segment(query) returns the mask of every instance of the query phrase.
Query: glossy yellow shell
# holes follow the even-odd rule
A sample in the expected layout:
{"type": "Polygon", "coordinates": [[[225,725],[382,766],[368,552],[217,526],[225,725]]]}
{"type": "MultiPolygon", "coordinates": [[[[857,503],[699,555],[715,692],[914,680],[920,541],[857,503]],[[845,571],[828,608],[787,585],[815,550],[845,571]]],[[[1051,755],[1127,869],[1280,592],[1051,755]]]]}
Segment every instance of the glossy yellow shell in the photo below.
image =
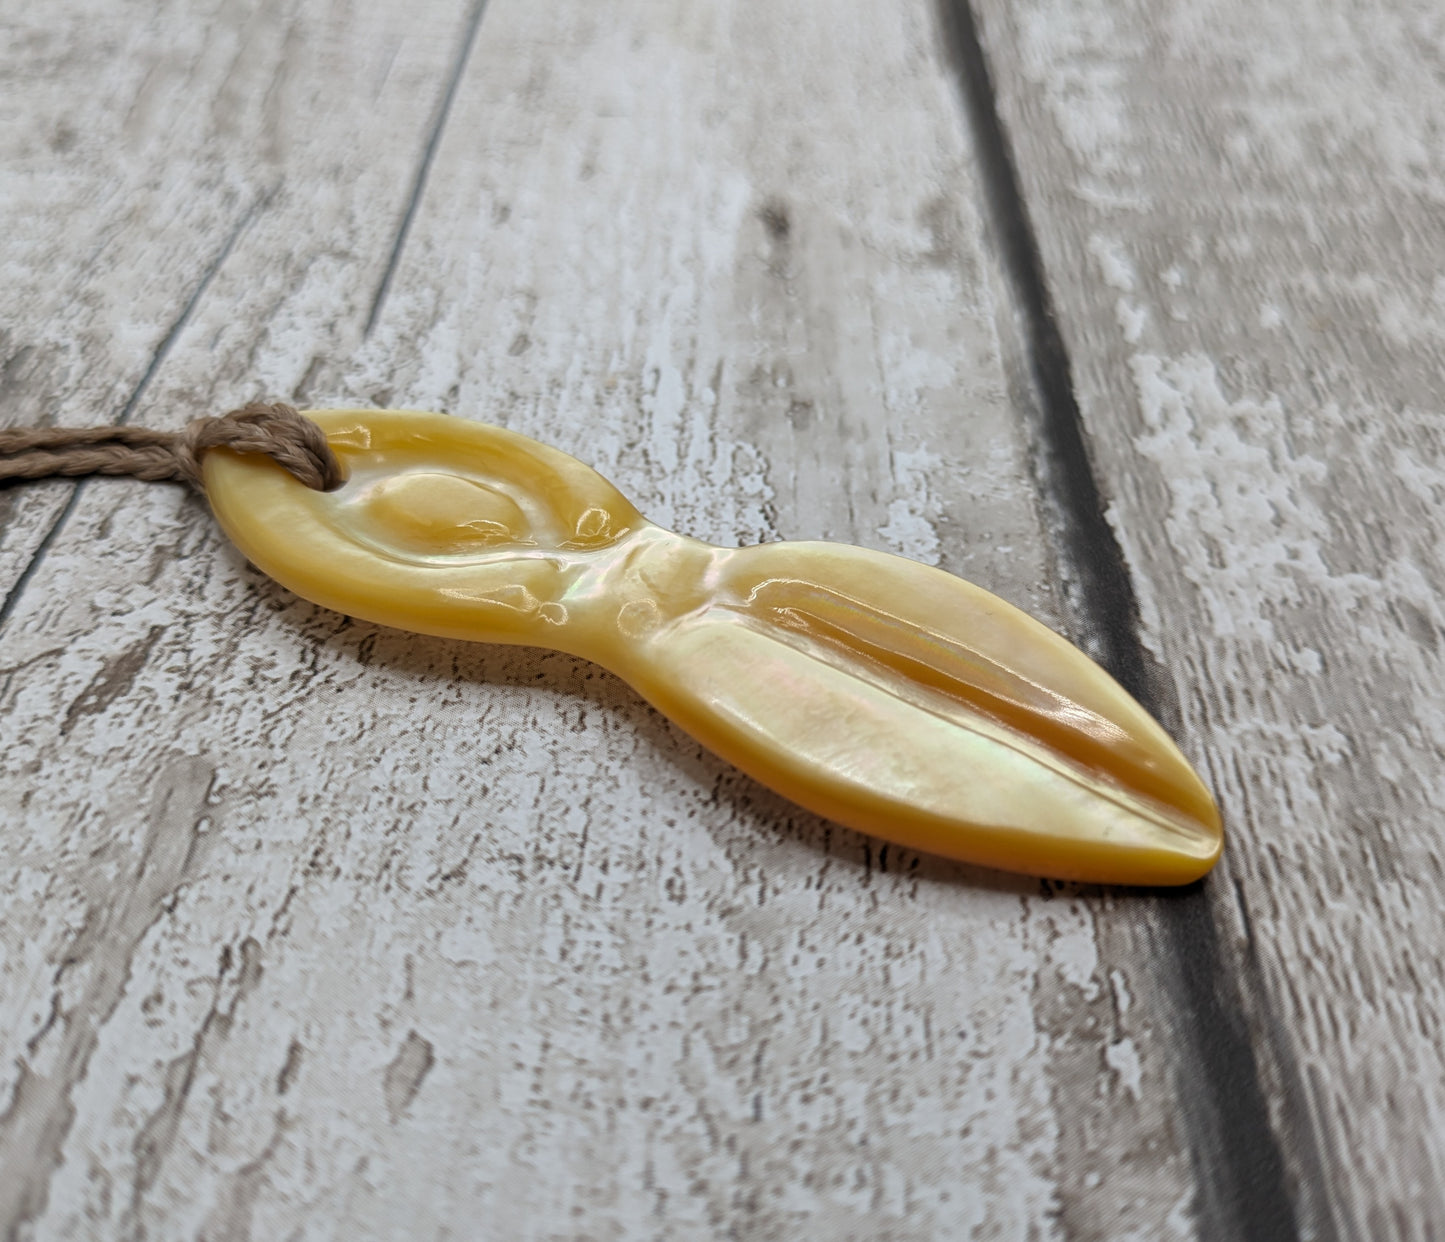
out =
{"type": "Polygon", "coordinates": [[[312,413],[348,472],[348,483],[330,494],[309,490],[267,459],[213,450],[203,465],[208,496],[224,530],[257,566],[305,599],[369,621],[448,638],[541,645],[585,657],[613,670],[695,738],[760,781],[815,812],[889,841],[978,864],[1051,877],[1120,884],[1169,885],[1195,881],[1214,865],[1222,845],[1221,822],[1210,794],[1167,735],[1119,685],[1080,651],[1021,611],[966,581],[900,557],[829,543],[781,543],[741,549],[716,548],[652,525],[597,472],[558,451],[503,429],[431,413],[331,410],[312,413]]]}

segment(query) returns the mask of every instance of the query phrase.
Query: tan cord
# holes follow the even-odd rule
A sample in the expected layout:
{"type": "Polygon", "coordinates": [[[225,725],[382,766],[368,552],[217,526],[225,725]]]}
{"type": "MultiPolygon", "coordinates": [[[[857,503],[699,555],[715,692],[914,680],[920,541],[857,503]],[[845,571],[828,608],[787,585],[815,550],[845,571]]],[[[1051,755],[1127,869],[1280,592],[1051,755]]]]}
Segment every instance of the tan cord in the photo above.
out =
{"type": "Polygon", "coordinates": [[[252,403],[221,416],[197,419],[180,432],[170,433],[135,427],[0,429],[0,481],[64,476],[105,475],[129,476],[148,481],[178,480],[204,491],[200,460],[206,450],[218,447],[270,456],[305,485],[316,490],[334,490],[346,479],[320,428],[289,405],[252,403]]]}

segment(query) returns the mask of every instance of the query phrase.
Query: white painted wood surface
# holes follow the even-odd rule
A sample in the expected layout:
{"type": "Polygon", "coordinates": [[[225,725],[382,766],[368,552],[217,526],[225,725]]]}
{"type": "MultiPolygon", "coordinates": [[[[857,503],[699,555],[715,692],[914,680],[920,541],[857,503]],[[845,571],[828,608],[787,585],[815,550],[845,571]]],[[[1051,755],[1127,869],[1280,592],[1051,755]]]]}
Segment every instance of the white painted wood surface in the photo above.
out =
{"type": "Polygon", "coordinates": [[[1069,379],[1169,713],[1220,792],[1233,839],[1204,899],[1065,893],[893,851],[798,812],[701,752],[607,675],[560,656],[434,642],[345,621],[287,597],[226,549],[199,503],[170,488],[106,481],[0,492],[0,1236],[22,1238],[1429,1238],[1445,1215],[1445,1001],[1438,849],[1445,316],[1445,21],[1427,0],[1269,6],[977,0],[1002,133],[988,137],[994,98],[944,34],[955,0],[533,2],[174,0],[140,9],[64,0],[0,14],[0,421],[178,423],[256,397],[446,409],[531,433],[595,463],[658,520],[716,542],[835,537],[936,561],[1081,634],[1097,623],[1050,585],[1069,578],[1041,456],[1037,339],[1012,258],[1027,212],[1070,362],[1069,379]]]}
{"type": "Polygon", "coordinates": [[[1300,1228],[1316,1237],[1437,1237],[1445,1219],[1445,919],[1439,897],[1445,715],[1441,714],[1445,471],[1445,10],[1431,0],[1268,6],[1238,0],[1117,4],[1096,0],[985,0],[979,6],[1000,100],[1071,354],[1079,402],[1141,600],[1146,641],[1175,684],[1186,736],[1199,740],[1234,836],[1211,890],[1245,989],[1282,1149],[1296,1183],[1300,1228]]]}
{"type": "MultiPolygon", "coordinates": [[[[800,813],[699,751],[609,676],[563,657],[436,642],[352,623],[289,598],[225,549],[199,503],[165,487],[96,482],[3,492],[0,586],[12,603],[0,640],[0,949],[0,1219],[10,1237],[1163,1238],[1195,1234],[1197,1194],[1170,1071],[1169,1020],[1143,902],[1063,893],[890,850],[800,813]]],[[[871,0],[839,12],[800,0],[596,5],[495,0],[482,15],[455,4],[171,3],[139,15],[92,0],[66,0],[14,17],[0,48],[9,89],[3,118],[6,422],[180,421],[260,395],[434,408],[505,423],[593,461],[658,520],[717,542],[824,535],[940,562],[1059,624],[1021,420],[1017,327],[977,206],[983,196],[934,10],[924,1],[871,0]]]]}

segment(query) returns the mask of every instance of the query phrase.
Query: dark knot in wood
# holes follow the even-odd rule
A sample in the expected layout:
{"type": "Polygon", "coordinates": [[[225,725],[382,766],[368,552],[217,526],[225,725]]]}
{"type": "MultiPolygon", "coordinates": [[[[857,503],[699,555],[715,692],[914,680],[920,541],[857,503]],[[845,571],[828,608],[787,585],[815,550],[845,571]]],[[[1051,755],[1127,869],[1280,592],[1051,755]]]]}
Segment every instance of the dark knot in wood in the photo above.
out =
{"type": "Polygon", "coordinates": [[[221,416],[197,419],[176,433],[133,427],[0,429],[0,480],[97,475],[127,476],[149,481],[182,481],[204,491],[201,460],[207,450],[222,447],[238,452],[266,454],[312,490],[333,490],[346,478],[321,429],[290,405],[253,403],[221,416]]]}

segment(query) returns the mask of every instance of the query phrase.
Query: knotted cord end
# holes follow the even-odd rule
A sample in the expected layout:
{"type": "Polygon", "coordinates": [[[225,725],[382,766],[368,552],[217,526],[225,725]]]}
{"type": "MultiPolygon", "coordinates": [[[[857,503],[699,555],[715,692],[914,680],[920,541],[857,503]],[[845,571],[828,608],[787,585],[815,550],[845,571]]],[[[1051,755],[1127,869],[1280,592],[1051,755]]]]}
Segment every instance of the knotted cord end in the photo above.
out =
{"type": "Polygon", "coordinates": [[[223,447],[241,453],[259,453],[269,456],[310,489],[332,491],[345,481],[345,474],[319,426],[287,404],[252,403],[221,416],[194,420],[177,436],[174,451],[179,477],[204,491],[201,458],[210,448],[223,447]]]}

